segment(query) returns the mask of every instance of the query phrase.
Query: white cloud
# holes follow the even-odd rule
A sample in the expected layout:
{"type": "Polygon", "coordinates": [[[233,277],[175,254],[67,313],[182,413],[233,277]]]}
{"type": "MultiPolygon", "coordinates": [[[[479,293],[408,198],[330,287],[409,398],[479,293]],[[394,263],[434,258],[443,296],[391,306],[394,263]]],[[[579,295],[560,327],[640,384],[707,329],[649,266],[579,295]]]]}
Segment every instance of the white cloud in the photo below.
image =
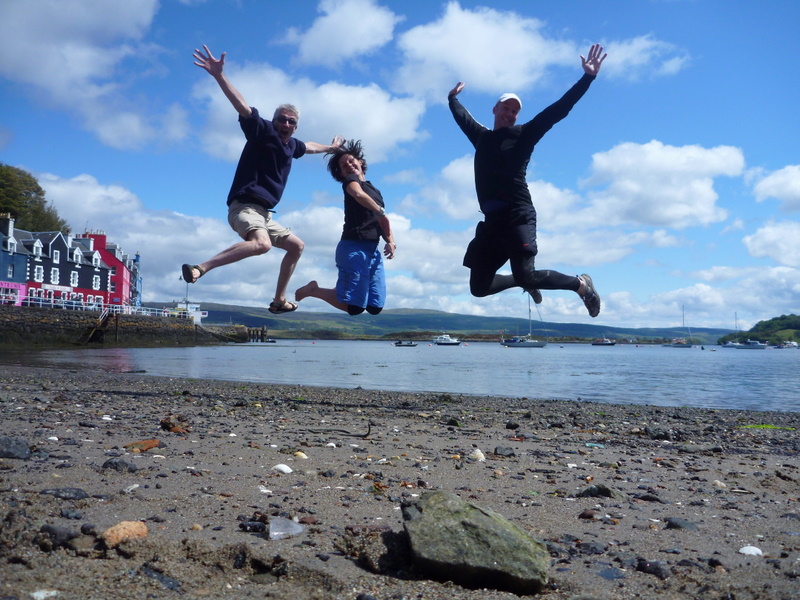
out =
{"type": "Polygon", "coordinates": [[[453,160],[445,166],[433,181],[424,182],[418,194],[407,197],[401,204],[400,209],[414,214],[445,214],[449,219],[462,220],[479,220],[478,204],[474,187],[473,155],[469,154],[453,160]]]}
{"type": "Polygon", "coordinates": [[[613,78],[619,78],[634,80],[645,77],[664,76],[674,75],[686,67],[690,60],[689,56],[670,43],[655,39],[652,34],[648,34],[627,40],[608,42],[606,49],[609,56],[603,64],[602,70],[603,74],[613,78]]]}
{"type": "MultiPolygon", "coordinates": [[[[287,102],[295,104],[301,112],[297,139],[327,143],[336,135],[362,139],[369,163],[384,161],[399,145],[421,140],[425,134],[418,129],[425,107],[419,99],[393,97],[376,85],[350,86],[334,82],[318,85],[306,78],[293,79],[283,71],[268,65],[249,65],[242,68],[230,67],[226,64],[227,76],[249,104],[258,108],[263,118],[270,119],[276,106],[287,102]]],[[[209,104],[207,129],[201,134],[206,151],[210,154],[233,162],[239,158],[244,141],[243,135],[236,121],[237,114],[214,80],[207,76],[194,87],[194,97],[209,104]]]]}
{"type": "Polygon", "coordinates": [[[790,165],[768,175],[762,179],[755,185],[754,190],[755,195],[758,202],[762,202],[770,198],[775,198],[783,203],[783,209],[787,211],[800,211],[800,165],[790,165]]]}
{"type": "Polygon", "coordinates": [[[752,256],[760,258],[769,258],[777,264],[796,268],[800,268],[800,223],[793,221],[785,221],[781,222],[771,222],[758,229],[754,234],[744,237],[743,242],[752,256]]]}
{"type": "Polygon", "coordinates": [[[580,61],[576,47],[571,43],[546,38],[543,33],[544,23],[537,19],[522,16],[518,13],[479,7],[473,10],[463,9],[458,2],[448,2],[440,20],[412,28],[399,37],[398,44],[405,62],[396,76],[395,85],[402,92],[431,97],[438,101],[444,101],[447,92],[458,80],[466,80],[472,89],[494,93],[499,89],[526,90],[542,78],[548,66],[572,64],[579,70],[580,61]]]}
{"type": "Polygon", "coordinates": [[[592,221],[613,225],[626,223],[662,227],[682,228],[719,222],[727,218],[727,212],[716,204],[719,197],[713,186],[715,177],[740,175],[744,168],[744,159],[741,150],[726,145],[708,149],[693,145],[680,147],[670,146],[654,140],[646,144],[622,143],[609,151],[593,154],[592,176],[583,183],[588,186],[607,184],[605,190],[589,192],[592,203],[590,214],[592,221]]]}
{"type": "MultiPolygon", "coordinates": [[[[138,148],[156,138],[163,140],[168,138],[149,110],[141,106],[141,98],[136,103],[126,97],[126,85],[121,75],[124,63],[142,63],[152,59],[153,48],[141,44],[159,7],[158,0],[143,0],[136,2],[108,2],[104,0],[6,0],[0,4],[0,76],[27,87],[38,101],[71,112],[105,144],[114,148],[138,148]]],[[[177,126],[167,133],[182,135],[184,128],[177,126]]],[[[173,112],[173,118],[182,116],[173,112]]]]}
{"type": "MultiPolygon", "coordinates": [[[[396,74],[394,87],[402,92],[426,97],[438,102],[444,102],[447,92],[459,80],[468,82],[469,89],[493,94],[509,90],[523,92],[532,88],[544,78],[552,66],[573,68],[576,80],[582,73],[579,55],[586,55],[590,45],[548,36],[547,23],[515,12],[482,7],[471,9],[462,8],[458,2],[452,1],[446,5],[443,15],[437,20],[411,29],[399,36],[398,45],[404,57],[404,63],[396,74]]],[[[603,64],[603,71],[614,77],[634,79],[646,73],[652,76],[669,76],[683,70],[689,58],[673,45],[647,35],[606,44],[608,58],[603,64]]]]}
{"type": "Polygon", "coordinates": [[[322,0],[317,8],[324,16],[319,16],[305,32],[291,27],[283,41],[298,47],[297,60],[303,64],[316,64],[333,67],[343,62],[374,51],[391,41],[395,25],[404,19],[388,9],[377,5],[373,0],[322,0]]]}

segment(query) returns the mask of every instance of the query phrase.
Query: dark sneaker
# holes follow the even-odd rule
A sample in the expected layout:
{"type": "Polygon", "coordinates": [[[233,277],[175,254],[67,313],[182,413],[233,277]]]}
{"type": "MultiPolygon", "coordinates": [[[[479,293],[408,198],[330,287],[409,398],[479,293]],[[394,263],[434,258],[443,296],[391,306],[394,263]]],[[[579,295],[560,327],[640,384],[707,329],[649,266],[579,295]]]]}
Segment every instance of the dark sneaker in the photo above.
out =
{"type": "Polygon", "coordinates": [[[536,289],[532,289],[530,290],[526,290],[530,295],[532,299],[535,304],[541,304],[543,299],[540,290],[536,289]]]}
{"type": "Polygon", "coordinates": [[[586,287],[586,291],[582,298],[587,309],[591,317],[596,317],[600,314],[601,301],[599,295],[593,285],[591,277],[585,273],[579,276],[584,282],[586,287]]]}

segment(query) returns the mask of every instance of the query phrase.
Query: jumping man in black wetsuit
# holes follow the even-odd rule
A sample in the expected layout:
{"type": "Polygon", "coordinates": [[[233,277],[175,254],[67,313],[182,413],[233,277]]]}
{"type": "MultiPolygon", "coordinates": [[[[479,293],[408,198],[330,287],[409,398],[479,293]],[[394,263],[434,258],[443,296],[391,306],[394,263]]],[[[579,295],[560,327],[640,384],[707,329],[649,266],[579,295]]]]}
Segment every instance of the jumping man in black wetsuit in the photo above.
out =
{"type": "Polygon", "coordinates": [[[493,109],[495,127],[491,130],[478,123],[455,97],[463,90],[465,83],[459,82],[448,95],[450,109],[457,123],[475,148],[474,166],[476,191],[484,220],[477,225],[475,237],[468,246],[463,264],[470,269],[470,290],[475,297],[484,297],[517,286],[529,292],[537,304],[542,300],[539,289],[573,290],[582,298],[592,318],[600,313],[600,298],[589,275],[570,276],[551,270],[536,270],[534,264],[536,253],[536,216],[526,179],[527,166],[536,143],[558,122],[566,117],[594,80],[606,56],[598,43],[591,47],[587,58],[581,57],[584,75],[564,96],[522,126],[515,125],[522,101],[513,93],[502,94],[493,109]],[[498,275],[497,271],[509,260],[513,275],[498,275]]]}

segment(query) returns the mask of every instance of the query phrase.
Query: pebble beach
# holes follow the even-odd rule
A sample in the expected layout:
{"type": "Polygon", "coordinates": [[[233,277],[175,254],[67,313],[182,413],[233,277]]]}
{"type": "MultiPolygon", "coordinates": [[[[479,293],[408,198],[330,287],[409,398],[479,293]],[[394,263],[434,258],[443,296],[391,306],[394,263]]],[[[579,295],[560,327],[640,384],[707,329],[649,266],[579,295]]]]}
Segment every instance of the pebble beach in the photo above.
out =
{"type": "Polygon", "coordinates": [[[445,491],[498,513],[545,543],[551,559],[546,588],[536,596],[547,600],[654,599],[799,599],[800,591],[800,413],[648,406],[644,392],[641,405],[375,391],[151,377],[147,374],[0,366],[0,595],[1,599],[234,598],[381,600],[509,600],[520,596],[487,587],[472,590],[420,573],[400,545],[386,545],[387,534],[403,537],[401,506],[433,490],[445,491]]]}

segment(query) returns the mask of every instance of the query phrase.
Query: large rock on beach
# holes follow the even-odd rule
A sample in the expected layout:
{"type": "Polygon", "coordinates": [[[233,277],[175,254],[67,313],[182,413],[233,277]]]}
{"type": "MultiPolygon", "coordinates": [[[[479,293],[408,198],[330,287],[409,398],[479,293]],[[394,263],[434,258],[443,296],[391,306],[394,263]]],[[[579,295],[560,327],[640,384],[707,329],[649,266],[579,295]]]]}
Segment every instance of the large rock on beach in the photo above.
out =
{"type": "Polygon", "coordinates": [[[547,583],[547,569],[549,557],[545,544],[495,512],[472,504],[451,493],[443,492],[425,492],[418,502],[403,507],[404,526],[409,538],[415,566],[432,578],[439,580],[449,580],[468,588],[491,588],[521,594],[538,593],[547,583]]]}
{"type": "Polygon", "coordinates": [[[0,436],[0,458],[10,458],[28,460],[31,456],[31,451],[26,441],[21,439],[3,436],[0,436]]]}

